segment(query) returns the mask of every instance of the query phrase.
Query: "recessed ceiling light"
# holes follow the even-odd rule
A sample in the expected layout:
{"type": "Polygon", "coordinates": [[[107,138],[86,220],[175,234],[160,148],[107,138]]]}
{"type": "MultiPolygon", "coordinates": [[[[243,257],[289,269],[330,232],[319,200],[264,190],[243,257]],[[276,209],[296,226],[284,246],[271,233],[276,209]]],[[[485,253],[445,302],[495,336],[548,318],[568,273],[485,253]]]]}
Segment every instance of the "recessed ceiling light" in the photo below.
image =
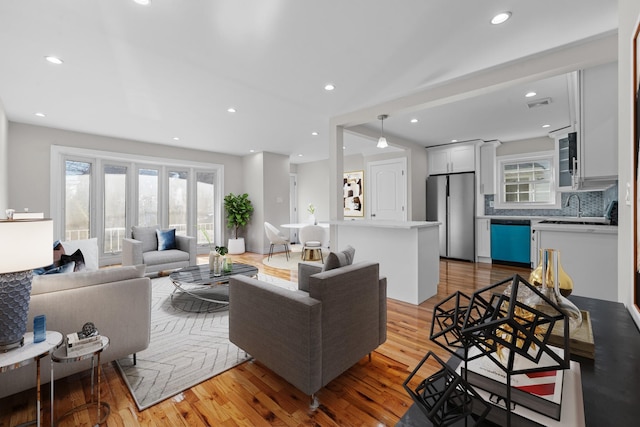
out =
{"type": "Polygon", "coordinates": [[[544,124],[546,125],[542,125],[542,128],[548,128],[551,126],[548,124],[544,124]]]}
{"type": "Polygon", "coordinates": [[[452,139],[451,142],[454,143],[459,141],[456,139],[452,139]]]}
{"type": "Polygon", "coordinates": [[[49,62],[56,65],[60,65],[63,64],[63,60],[60,59],[60,58],[53,56],[46,56],[45,59],[49,62]]]}
{"type": "Polygon", "coordinates": [[[41,112],[37,112],[36,111],[35,116],[41,117],[45,117],[47,116],[43,113],[41,112]]]}
{"type": "Polygon", "coordinates": [[[298,157],[303,157],[303,155],[302,154],[298,154],[298,157]]]}
{"type": "Polygon", "coordinates": [[[149,5],[151,1],[152,0],[134,0],[135,3],[142,5],[149,5]]]}
{"type": "Polygon", "coordinates": [[[508,20],[511,16],[511,12],[503,12],[494,16],[491,20],[491,24],[492,24],[496,25],[501,24],[508,20]]]}
{"type": "Polygon", "coordinates": [[[313,136],[318,136],[319,134],[319,133],[315,131],[310,134],[313,136]]]}
{"type": "Polygon", "coordinates": [[[249,151],[250,153],[254,153],[256,151],[254,149],[250,149],[249,151]]]}
{"type": "Polygon", "coordinates": [[[178,137],[173,137],[172,139],[175,141],[179,141],[181,139],[178,137]]]}
{"type": "Polygon", "coordinates": [[[235,108],[231,107],[226,110],[230,113],[235,113],[237,110],[235,108]]]}
{"type": "Polygon", "coordinates": [[[336,88],[335,87],[333,84],[329,83],[330,84],[326,84],[324,88],[327,91],[332,91],[336,88]]]}
{"type": "Polygon", "coordinates": [[[417,118],[413,118],[409,121],[412,123],[417,123],[419,120],[417,118]]]}
{"type": "Polygon", "coordinates": [[[527,93],[526,92],[525,97],[533,97],[537,95],[537,93],[532,91],[527,93]]]}
{"type": "Polygon", "coordinates": [[[343,150],[346,150],[346,146],[343,146],[343,150]]]}

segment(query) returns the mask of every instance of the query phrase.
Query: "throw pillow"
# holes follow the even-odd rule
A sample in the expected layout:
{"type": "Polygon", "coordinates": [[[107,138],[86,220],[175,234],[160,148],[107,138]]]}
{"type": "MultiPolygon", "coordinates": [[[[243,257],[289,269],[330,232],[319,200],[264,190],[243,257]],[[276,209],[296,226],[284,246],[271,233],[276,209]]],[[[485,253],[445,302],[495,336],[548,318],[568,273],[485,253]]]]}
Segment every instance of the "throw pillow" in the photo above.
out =
{"type": "Polygon", "coordinates": [[[71,255],[61,254],[60,262],[63,266],[73,261],[75,266],[73,270],[75,272],[80,271],[85,269],[85,264],[84,257],[79,248],[71,255]]]}
{"type": "Polygon", "coordinates": [[[176,249],[175,229],[171,229],[167,230],[156,230],[157,235],[158,245],[158,251],[160,251],[172,249],[176,249]]]}
{"type": "Polygon", "coordinates": [[[51,268],[45,271],[42,275],[58,274],[65,273],[70,273],[74,271],[75,264],[76,263],[72,261],[68,263],[61,265],[57,267],[51,268]]]}
{"type": "Polygon", "coordinates": [[[60,241],[56,240],[54,243],[53,252],[53,264],[56,265],[56,263],[60,261],[61,256],[65,254],[65,250],[60,241]]]}
{"type": "Polygon", "coordinates": [[[341,252],[337,253],[331,252],[327,257],[324,264],[323,271],[326,271],[345,266],[352,264],[354,257],[355,253],[355,249],[350,246],[346,246],[348,247],[341,252]]]}
{"type": "Polygon", "coordinates": [[[158,246],[157,231],[160,228],[156,226],[150,227],[132,226],[132,238],[142,242],[142,251],[146,252],[158,250],[158,246]]]}

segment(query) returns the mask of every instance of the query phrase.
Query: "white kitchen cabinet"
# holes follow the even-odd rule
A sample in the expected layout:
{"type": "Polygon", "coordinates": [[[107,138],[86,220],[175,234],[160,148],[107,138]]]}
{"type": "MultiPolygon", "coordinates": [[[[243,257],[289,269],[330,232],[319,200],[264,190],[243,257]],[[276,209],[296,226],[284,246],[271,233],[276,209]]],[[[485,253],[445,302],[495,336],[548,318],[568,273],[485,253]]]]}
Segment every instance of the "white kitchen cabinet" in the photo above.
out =
{"type": "Polygon", "coordinates": [[[617,162],[618,158],[617,150],[618,144],[618,110],[617,106],[618,96],[617,62],[586,69],[581,71],[581,136],[579,137],[581,153],[580,167],[582,180],[588,180],[594,178],[617,178],[618,172],[617,162]]]}
{"type": "Polygon", "coordinates": [[[476,218],[476,255],[479,262],[491,262],[491,220],[488,218],[476,218]]]}
{"type": "Polygon", "coordinates": [[[536,229],[537,249],[546,248],[553,248],[560,251],[560,261],[567,274],[573,279],[574,285],[573,295],[582,296],[618,302],[617,261],[617,227],[612,227],[611,232],[579,231],[575,228],[580,226],[570,225],[571,229],[559,230],[536,229]]]}
{"type": "Polygon", "coordinates": [[[586,189],[603,189],[614,183],[618,176],[617,133],[617,63],[609,63],[570,74],[572,77],[569,81],[570,92],[578,93],[570,104],[578,106],[575,114],[578,120],[568,128],[549,134],[556,139],[557,170],[556,179],[558,190],[563,191],[586,189]]]}
{"type": "Polygon", "coordinates": [[[488,141],[481,145],[479,150],[480,162],[480,170],[479,174],[480,184],[480,193],[490,195],[495,193],[495,179],[496,157],[496,149],[501,143],[498,141],[488,141]]]}
{"type": "Polygon", "coordinates": [[[470,172],[475,171],[475,144],[466,144],[452,144],[444,146],[434,147],[427,149],[428,165],[428,172],[430,175],[463,172],[470,172]]]}

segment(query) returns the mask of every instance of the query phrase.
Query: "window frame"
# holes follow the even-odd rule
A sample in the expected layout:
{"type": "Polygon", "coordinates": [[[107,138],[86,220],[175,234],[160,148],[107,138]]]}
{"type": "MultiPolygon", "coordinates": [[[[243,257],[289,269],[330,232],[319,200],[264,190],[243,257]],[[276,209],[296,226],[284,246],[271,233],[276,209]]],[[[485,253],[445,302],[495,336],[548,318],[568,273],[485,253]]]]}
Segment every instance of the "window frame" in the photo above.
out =
{"type": "MultiPolygon", "coordinates": [[[[159,191],[158,223],[163,228],[168,228],[168,181],[167,174],[169,170],[183,170],[188,172],[187,225],[187,235],[196,236],[198,231],[196,227],[196,201],[192,189],[196,186],[189,181],[195,179],[196,171],[207,171],[215,174],[215,203],[214,207],[215,231],[215,245],[222,245],[224,236],[223,210],[224,186],[224,165],[220,164],[199,162],[111,152],[73,147],[52,145],[50,161],[51,172],[50,193],[61,197],[50,197],[50,210],[54,225],[54,238],[64,240],[65,232],[65,203],[64,199],[65,171],[65,161],[70,160],[91,163],[93,174],[91,184],[91,205],[96,208],[91,210],[90,227],[90,237],[97,237],[101,265],[109,265],[121,262],[121,253],[104,253],[104,238],[102,230],[104,229],[103,202],[104,195],[103,174],[103,165],[116,163],[128,167],[127,201],[126,206],[127,230],[138,222],[138,170],[142,168],[157,169],[159,173],[159,191]]],[[[208,248],[198,246],[199,252],[206,253],[208,248]]]]}
{"type": "Polygon", "coordinates": [[[497,181],[496,195],[494,199],[494,209],[561,209],[561,193],[557,190],[556,179],[556,157],[554,151],[542,151],[542,152],[496,156],[496,183],[497,181]],[[505,164],[521,163],[530,163],[543,160],[549,161],[550,165],[549,175],[550,193],[550,202],[508,202],[504,201],[505,182],[504,179],[504,168],[505,164]]]}

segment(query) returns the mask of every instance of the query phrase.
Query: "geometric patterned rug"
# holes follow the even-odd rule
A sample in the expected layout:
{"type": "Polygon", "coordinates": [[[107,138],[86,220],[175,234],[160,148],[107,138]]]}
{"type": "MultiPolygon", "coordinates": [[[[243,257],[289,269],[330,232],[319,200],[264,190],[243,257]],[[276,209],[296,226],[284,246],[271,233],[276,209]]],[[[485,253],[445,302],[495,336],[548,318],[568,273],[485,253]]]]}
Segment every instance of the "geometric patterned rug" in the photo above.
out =
{"type": "Polygon", "coordinates": [[[137,354],[137,364],[133,365],[132,357],[120,359],[116,363],[139,409],[142,410],[173,396],[237,365],[248,359],[247,355],[228,340],[228,310],[209,313],[196,313],[188,312],[172,307],[171,294],[174,288],[168,277],[152,279],[151,339],[149,347],[137,354]]]}

